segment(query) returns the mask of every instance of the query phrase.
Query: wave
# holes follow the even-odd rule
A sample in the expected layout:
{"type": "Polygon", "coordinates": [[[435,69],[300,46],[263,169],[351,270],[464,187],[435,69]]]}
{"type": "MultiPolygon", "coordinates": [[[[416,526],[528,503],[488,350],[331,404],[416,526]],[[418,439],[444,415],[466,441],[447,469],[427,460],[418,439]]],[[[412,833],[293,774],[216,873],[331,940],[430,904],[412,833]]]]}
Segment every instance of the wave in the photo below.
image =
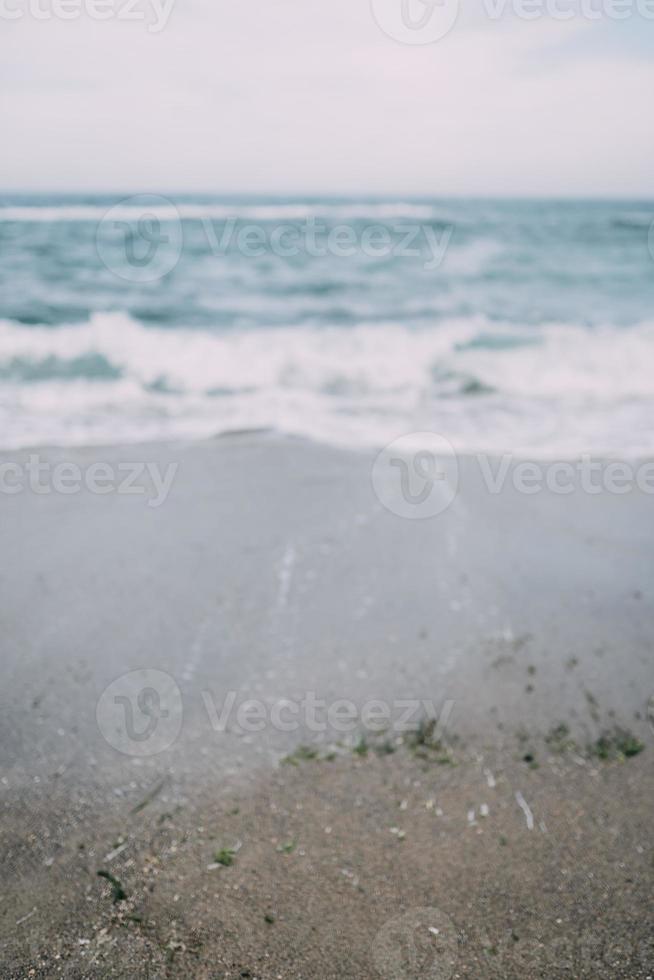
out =
{"type": "Polygon", "coordinates": [[[632,230],[642,230],[646,231],[654,226],[654,211],[643,211],[641,212],[630,212],[614,217],[611,222],[612,226],[618,228],[632,230]]]}
{"type": "MultiPolygon", "coordinates": [[[[148,206],[147,210],[161,221],[194,220],[226,220],[230,218],[255,221],[284,221],[303,220],[311,217],[332,220],[388,220],[402,218],[430,221],[437,220],[439,213],[434,206],[406,202],[362,203],[342,204],[322,202],[282,204],[196,203],[174,203],[161,197],[159,205],[148,206]]],[[[130,204],[127,198],[115,206],[94,204],[58,205],[12,205],[0,206],[0,222],[98,222],[111,210],[112,219],[128,221],[143,216],[143,204],[130,204]]]]}
{"type": "Polygon", "coordinates": [[[654,453],[651,419],[654,406],[654,322],[628,328],[551,324],[536,328],[494,323],[481,316],[447,321],[430,328],[409,329],[399,323],[362,323],[354,327],[272,327],[238,331],[168,330],[148,326],[121,313],[97,313],[82,325],[28,327],[12,321],[0,321],[0,418],[7,446],[50,442],[85,443],[185,436],[208,436],[225,429],[267,427],[345,445],[381,446],[404,432],[429,429],[444,433],[458,450],[511,451],[536,454],[592,452],[642,454],[654,453]]]}
{"type": "Polygon", "coordinates": [[[106,371],[148,386],[165,377],[178,390],[201,393],[212,387],[296,386],[319,390],[336,376],[346,377],[363,391],[423,388],[439,369],[455,369],[503,393],[536,397],[583,397],[612,402],[620,398],[654,398],[654,374],[650,369],[654,348],[654,322],[628,327],[590,327],[568,324],[554,324],[525,328],[493,322],[481,316],[445,321],[434,327],[409,329],[399,323],[379,322],[343,327],[265,327],[240,330],[163,329],[140,322],[123,313],[95,313],[87,322],[65,326],[29,326],[9,320],[0,321],[0,370],[7,371],[10,366],[51,363],[56,374],[65,362],[78,362],[80,376],[102,376],[106,371]]]}

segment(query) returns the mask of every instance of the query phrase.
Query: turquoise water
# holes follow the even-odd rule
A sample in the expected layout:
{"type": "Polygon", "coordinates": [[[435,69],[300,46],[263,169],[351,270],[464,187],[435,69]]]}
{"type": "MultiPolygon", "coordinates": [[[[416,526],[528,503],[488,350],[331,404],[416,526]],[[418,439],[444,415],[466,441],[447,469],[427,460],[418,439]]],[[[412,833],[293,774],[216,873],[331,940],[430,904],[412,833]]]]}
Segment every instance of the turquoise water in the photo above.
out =
{"type": "Polygon", "coordinates": [[[213,434],[233,427],[264,426],[347,445],[381,445],[408,431],[434,430],[445,434],[458,449],[510,450],[543,454],[588,452],[650,453],[654,447],[651,422],[654,403],[654,262],[651,226],[654,204],[646,202],[230,199],[187,197],[152,198],[0,196],[0,420],[3,446],[105,442],[213,434]]]}

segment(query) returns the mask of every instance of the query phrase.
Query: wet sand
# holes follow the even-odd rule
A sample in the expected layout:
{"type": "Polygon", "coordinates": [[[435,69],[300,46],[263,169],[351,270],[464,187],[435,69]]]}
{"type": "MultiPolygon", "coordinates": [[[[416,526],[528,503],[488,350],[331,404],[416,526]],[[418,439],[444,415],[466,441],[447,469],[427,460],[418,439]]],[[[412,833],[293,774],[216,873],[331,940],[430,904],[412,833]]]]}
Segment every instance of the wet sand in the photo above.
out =
{"type": "Polygon", "coordinates": [[[448,510],[429,520],[407,520],[387,511],[373,490],[370,457],[255,433],[199,443],[100,450],[42,450],[44,460],[179,465],[170,495],[157,509],[139,495],[19,494],[3,498],[2,618],[3,622],[2,837],[9,879],[2,906],[2,955],[11,975],[138,976],[367,977],[412,976],[382,940],[381,967],[370,947],[387,920],[425,906],[442,914],[449,946],[435,954],[432,976],[565,976],[565,956],[576,956],[573,975],[594,977],[593,940],[600,925],[603,972],[626,977],[650,976],[652,850],[646,819],[651,809],[652,732],[646,714],[654,687],[651,495],[521,494],[509,482],[500,494],[489,494],[474,458],[460,459],[459,491],[448,510]],[[163,751],[123,753],[116,747],[126,716],[106,714],[107,686],[136,669],[171,677],[183,714],[157,718],[163,751]],[[308,692],[327,706],[342,698],[355,706],[354,724],[345,732],[314,725],[303,707],[290,731],[272,723],[274,706],[305,704],[308,692]],[[403,734],[394,729],[404,701],[424,701],[445,724],[426,760],[411,745],[418,714],[403,734]],[[384,736],[366,733],[361,711],[373,699],[389,706],[393,723],[384,736]],[[265,707],[263,728],[250,731],[236,708],[252,698],[265,707]],[[206,870],[216,849],[231,849],[242,841],[232,866],[206,870]],[[123,883],[128,898],[113,905],[110,882],[96,871],[107,870],[123,883]],[[223,731],[215,723],[229,696],[232,706],[223,731]],[[456,935],[456,968],[443,964],[456,935]],[[533,815],[532,830],[516,793],[533,815]]]}

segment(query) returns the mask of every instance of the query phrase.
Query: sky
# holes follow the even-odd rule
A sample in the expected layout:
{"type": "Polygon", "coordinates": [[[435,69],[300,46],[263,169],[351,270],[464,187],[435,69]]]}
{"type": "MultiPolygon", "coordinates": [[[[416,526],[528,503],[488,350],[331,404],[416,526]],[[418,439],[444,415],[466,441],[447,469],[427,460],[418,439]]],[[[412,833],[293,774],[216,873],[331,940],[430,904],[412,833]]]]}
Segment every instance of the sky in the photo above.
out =
{"type": "MultiPolygon", "coordinates": [[[[75,0],[0,0],[0,122],[3,138],[0,184],[3,190],[250,193],[254,194],[491,195],[654,197],[654,131],[650,106],[654,83],[654,21],[639,14],[635,0],[628,20],[575,15],[566,21],[550,16],[546,0],[537,20],[518,18],[508,0],[470,0],[443,38],[416,44],[422,17],[431,31],[444,26],[458,0],[442,0],[434,8],[419,0],[140,0],[75,0]],[[106,20],[93,19],[86,4],[105,4],[106,20]],[[414,26],[408,31],[402,27],[402,3],[408,3],[414,26]],[[51,16],[62,1],[77,19],[51,16]]],[[[600,8],[611,0],[585,0],[600,8]]]]}

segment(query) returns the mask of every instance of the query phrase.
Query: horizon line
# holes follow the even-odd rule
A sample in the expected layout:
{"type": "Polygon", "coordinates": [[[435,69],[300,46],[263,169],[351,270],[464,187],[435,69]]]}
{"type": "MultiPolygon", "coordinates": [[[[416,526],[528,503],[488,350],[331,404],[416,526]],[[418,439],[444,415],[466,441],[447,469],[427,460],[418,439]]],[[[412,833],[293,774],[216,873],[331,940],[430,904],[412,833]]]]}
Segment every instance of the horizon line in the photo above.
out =
{"type": "Polygon", "coordinates": [[[586,194],[582,192],[558,193],[482,193],[476,192],[414,193],[404,193],[400,191],[377,192],[351,191],[344,192],[307,190],[302,192],[258,191],[236,190],[224,191],[204,189],[198,190],[181,189],[97,188],[84,190],[59,188],[21,189],[0,187],[0,196],[39,196],[64,197],[113,196],[131,197],[149,194],[162,196],[193,197],[279,199],[298,201],[311,199],[326,200],[363,200],[443,201],[447,200],[560,202],[579,201],[603,203],[616,202],[654,203],[654,194],[615,194],[586,194]]]}

